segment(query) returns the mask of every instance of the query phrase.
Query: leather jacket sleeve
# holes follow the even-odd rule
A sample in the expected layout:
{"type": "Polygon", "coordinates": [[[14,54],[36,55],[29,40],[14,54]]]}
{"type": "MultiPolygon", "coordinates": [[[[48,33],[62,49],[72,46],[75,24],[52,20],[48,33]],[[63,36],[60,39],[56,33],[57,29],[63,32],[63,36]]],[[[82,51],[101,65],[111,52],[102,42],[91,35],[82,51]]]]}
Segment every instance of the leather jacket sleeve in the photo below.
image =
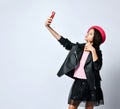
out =
{"type": "Polygon", "coordinates": [[[62,46],[63,44],[63,48],[64,46],[66,50],[71,50],[73,45],[74,45],[71,41],[66,38],[65,39],[62,35],[61,38],[57,41],[59,41],[62,46]]]}
{"type": "Polygon", "coordinates": [[[99,71],[101,69],[102,65],[102,54],[100,50],[97,51],[98,59],[94,62],[93,63],[94,70],[99,71]]]}

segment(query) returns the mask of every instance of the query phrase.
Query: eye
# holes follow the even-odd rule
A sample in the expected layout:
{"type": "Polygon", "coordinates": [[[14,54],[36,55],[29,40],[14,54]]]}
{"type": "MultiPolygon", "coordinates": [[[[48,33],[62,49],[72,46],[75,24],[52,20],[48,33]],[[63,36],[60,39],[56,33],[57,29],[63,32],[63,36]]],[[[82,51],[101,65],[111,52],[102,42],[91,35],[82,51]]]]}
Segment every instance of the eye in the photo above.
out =
{"type": "Polygon", "coordinates": [[[92,33],[89,35],[94,35],[92,33]]]}
{"type": "Polygon", "coordinates": [[[93,33],[90,33],[90,35],[93,35],[93,33]]]}

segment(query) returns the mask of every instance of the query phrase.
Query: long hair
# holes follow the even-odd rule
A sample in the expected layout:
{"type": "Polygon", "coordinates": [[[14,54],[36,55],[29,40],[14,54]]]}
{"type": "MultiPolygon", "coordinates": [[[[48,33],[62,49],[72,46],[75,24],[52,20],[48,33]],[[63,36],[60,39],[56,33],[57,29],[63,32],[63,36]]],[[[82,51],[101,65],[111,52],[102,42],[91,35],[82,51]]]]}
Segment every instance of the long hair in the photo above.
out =
{"type": "Polygon", "coordinates": [[[100,45],[102,42],[102,37],[99,31],[100,30],[94,29],[94,33],[93,42],[93,47],[94,45],[95,49],[99,49],[100,45]]]}

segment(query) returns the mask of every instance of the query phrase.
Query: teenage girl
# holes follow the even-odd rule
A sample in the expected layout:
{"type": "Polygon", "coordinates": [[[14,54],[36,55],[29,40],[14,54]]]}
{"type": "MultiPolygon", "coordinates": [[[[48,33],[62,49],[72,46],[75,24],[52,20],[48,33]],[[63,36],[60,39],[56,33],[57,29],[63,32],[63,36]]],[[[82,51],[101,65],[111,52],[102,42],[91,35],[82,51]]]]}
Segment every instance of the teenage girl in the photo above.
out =
{"type": "Polygon", "coordinates": [[[104,104],[103,93],[101,87],[101,78],[99,72],[102,66],[102,53],[100,49],[100,45],[105,41],[106,37],[104,30],[99,26],[91,26],[88,30],[86,35],[85,38],[86,43],[72,43],[71,41],[57,33],[50,25],[52,21],[54,16],[50,17],[46,20],[45,25],[45,26],[54,37],[62,44],[65,49],[70,50],[70,51],[64,62],[59,71],[57,74],[59,77],[65,74],[66,75],[74,79],[74,81],[69,94],[68,101],[69,106],[68,109],[77,109],[81,102],[85,103],[85,109],[93,109],[95,105],[96,106],[102,105],[104,104]]]}

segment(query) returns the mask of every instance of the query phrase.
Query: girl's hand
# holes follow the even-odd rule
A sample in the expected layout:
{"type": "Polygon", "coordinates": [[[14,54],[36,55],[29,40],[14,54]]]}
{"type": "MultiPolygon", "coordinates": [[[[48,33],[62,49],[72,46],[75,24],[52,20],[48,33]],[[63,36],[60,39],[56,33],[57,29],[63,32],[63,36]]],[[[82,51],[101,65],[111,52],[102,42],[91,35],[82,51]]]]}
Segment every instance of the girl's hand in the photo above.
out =
{"type": "Polygon", "coordinates": [[[52,11],[52,13],[50,17],[49,17],[45,23],[45,26],[48,27],[49,27],[55,15],[55,11],[52,11]]]}
{"type": "Polygon", "coordinates": [[[84,49],[86,51],[91,51],[91,53],[94,49],[95,51],[95,49],[90,42],[87,42],[84,49]]]}
{"type": "Polygon", "coordinates": [[[54,18],[50,18],[50,17],[46,20],[45,25],[47,27],[49,27],[53,19],[54,18]]]}
{"type": "Polygon", "coordinates": [[[93,44],[89,42],[87,42],[84,48],[85,51],[88,51],[92,53],[93,62],[95,62],[98,58],[95,48],[91,45],[93,44]]]}

